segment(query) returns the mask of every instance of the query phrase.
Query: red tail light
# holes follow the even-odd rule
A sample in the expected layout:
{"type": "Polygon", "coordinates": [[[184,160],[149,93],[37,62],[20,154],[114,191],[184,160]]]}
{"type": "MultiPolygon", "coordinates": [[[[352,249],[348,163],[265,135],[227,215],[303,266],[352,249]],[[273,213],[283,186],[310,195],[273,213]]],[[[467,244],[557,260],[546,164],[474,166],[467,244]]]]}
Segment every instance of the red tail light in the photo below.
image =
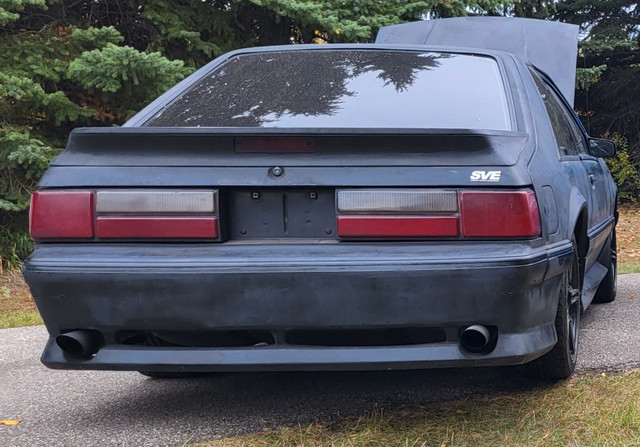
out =
{"type": "Polygon", "coordinates": [[[29,220],[30,232],[31,237],[36,240],[44,239],[75,238],[92,238],[94,234],[94,214],[93,210],[94,194],[88,191],[39,191],[32,194],[29,220]]]}
{"type": "Polygon", "coordinates": [[[98,217],[96,223],[96,233],[99,238],[207,238],[214,239],[218,237],[218,222],[216,217],[191,218],[187,217],[177,217],[173,218],[165,217],[98,217]]]}
{"type": "Polygon", "coordinates": [[[220,238],[217,199],[217,191],[116,190],[96,192],[61,190],[57,191],[42,191],[33,193],[30,212],[30,234],[33,239],[90,239],[96,237],[100,239],[205,239],[214,240],[220,238]]]}
{"type": "Polygon", "coordinates": [[[337,230],[340,238],[383,239],[428,238],[527,238],[539,236],[541,232],[540,216],[534,192],[530,190],[512,191],[497,191],[481,190],[469,191],[413,189],[397,190],[340,190],[337,194],[337,230]]]}
{"type": "Polygon", "coordinates": [[[539,236],[541,232],[541,225],[538,207],[534,192],[530,190],[526,191],[461,191],[460,196],[460,210],[462,225],[462,236],[467,237],[521,237],[525,238],[539,236]]]}
{"type": "Polygon", "coordinates": [[[380,238],[397,237],[401,238],[430,237],[455,237],[459,234],[457,217],[392,216],[339,216],[337,220],[337,228],[339,237],[365,237],[380,238]]]}
{"type": "Polygon", "coordinates": [[[217,191],[126,190],[97,191],[96,208],[98,216],[96,222],[96,234],[99,239],[215,239],[219,237],[217,210],[217,191]]]}
{"type": "Polygon", "coordinates": [[[367,238],[394,239],[444,237],[457,237],[459,233],[458,203],[456,191],[419,189],[411,190],[389,190],[342,190],[337,192],[337,207],[340,214],[337,219],[337,227],[338,235],[343,238],[367,238]]]}
{"type": "Polygon", "coordinates": [[[274,136],[268,137],[235,137],[235,152],[240,153],[313,153],[317,151],[313,139],[304,137],[274,136]]]}

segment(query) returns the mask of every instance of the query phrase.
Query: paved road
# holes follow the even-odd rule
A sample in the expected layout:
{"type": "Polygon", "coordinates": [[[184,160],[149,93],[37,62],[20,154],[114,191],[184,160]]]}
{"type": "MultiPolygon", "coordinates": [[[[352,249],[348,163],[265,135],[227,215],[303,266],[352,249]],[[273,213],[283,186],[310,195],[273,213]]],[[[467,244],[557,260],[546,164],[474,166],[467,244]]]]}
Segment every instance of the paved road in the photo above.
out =
{"type": "MultiPolygon", "coordinates": [[[[193,442],[281,425],[308,422],[337,415],[357,415],[377,407],[387,409],[427,405],[431,402],[487,393],[516,391],[546,384],[533,383],[514,368],[384,372],[335,373],[276,373],[232,374],[185,380],[154,380],[130,372],[83,372],[46,370],[37,360],[47,335],[43,327],[0,330],[0,419],[21,419],[22,423],[14,427],[0,427],[0,447],[65,446],[179,446],[188,441],[193,442]]],[[[640,274],[621,276],[618,297],[614,303],[590,307],[584,316],[581,336],[580,371],[640,368],[640,274]]]]}

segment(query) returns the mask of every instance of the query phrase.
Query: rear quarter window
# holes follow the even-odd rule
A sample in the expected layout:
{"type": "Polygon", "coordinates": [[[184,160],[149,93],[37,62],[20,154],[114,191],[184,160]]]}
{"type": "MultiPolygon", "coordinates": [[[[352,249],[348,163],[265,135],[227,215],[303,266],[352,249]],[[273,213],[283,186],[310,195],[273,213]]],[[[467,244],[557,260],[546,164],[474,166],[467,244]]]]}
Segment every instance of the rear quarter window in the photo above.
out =
{"type": "Polygon", "coordinates": [[[145,126],[228,127],[417,128],[512,130],[505,87],[496,61],[489,57],[448,53],[374,50],[297,50],[289,51],[241,54],[233,57],[198,81],[146,122],[145,126]]]}
{"type": "Polygon", "coordinates": [[[530,72],[545,106],[554,134],[560,155],[565,156],[577,155],[580,153],[586,153],[586,147],[580,130],[574,120],[571,112],[566,108],[558,94],[548,85],[530,68],[530,72]]]}

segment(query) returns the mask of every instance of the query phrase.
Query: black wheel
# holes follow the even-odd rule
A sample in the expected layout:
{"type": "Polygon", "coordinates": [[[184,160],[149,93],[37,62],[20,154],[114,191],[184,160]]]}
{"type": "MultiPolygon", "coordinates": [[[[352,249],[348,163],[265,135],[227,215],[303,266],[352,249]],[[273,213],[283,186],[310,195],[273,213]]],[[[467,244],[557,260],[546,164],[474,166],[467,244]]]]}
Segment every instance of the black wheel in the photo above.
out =
{"type": "Polygon", "coordinates": [[[555,326],[557,334],[557,342],[551,351],[534,361],[534,371],[543,378],[550,379],[566,379],[573,373],[576,364],[578,348],[580,315],[581,311],[581,283],[579,273],[579,265],[575,237],[572,241],[573,247],[573,254],[570,267],[563,276],[555,322],[555,326]]]}
{"type": "MultiPolygon", "coordinates": [[[[141,374],[148,377],[159,379],[185,378],[201,377],[205,373],[191,372],[165,371],[137,371],[141,374]]],[[[176,346],[152,334],[147,334],[142,344],[146,346],[176,346]]]]}
{"type": "Polygon", "coordinates": [[[594,297],[593,302],[598,303],[607,303],[615,300],[617,291],[617,249],[615,227],[611,235],[610,252],[610,261],[606,275],[600,284],[594,297]]]}

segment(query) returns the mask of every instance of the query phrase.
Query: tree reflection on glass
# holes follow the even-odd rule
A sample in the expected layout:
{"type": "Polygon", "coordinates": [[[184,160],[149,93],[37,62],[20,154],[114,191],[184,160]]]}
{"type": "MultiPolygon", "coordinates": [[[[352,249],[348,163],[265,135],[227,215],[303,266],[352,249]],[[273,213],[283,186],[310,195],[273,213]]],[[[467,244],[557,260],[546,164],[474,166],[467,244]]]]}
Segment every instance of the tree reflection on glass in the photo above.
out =
{"type": "Polygon", "coordinates": [[[316,50],[312,51],[288,51],[248,54],[234,57],[214,72],[204,78],[175,101],[147,122],[146,126],[183,126],[250,127],[275,126],[284,117],[299,116],[314,117],[334,115],[348,103],[350,99],[362,93],[362,89],[352,88],[357,83],[370,83],[373,90],[394,88],[396,92],[404,92],[415,82],[420,73],[438,67],[441,60],[452,56],[438,53],[423,53],[404,51],[316,50]]]}

